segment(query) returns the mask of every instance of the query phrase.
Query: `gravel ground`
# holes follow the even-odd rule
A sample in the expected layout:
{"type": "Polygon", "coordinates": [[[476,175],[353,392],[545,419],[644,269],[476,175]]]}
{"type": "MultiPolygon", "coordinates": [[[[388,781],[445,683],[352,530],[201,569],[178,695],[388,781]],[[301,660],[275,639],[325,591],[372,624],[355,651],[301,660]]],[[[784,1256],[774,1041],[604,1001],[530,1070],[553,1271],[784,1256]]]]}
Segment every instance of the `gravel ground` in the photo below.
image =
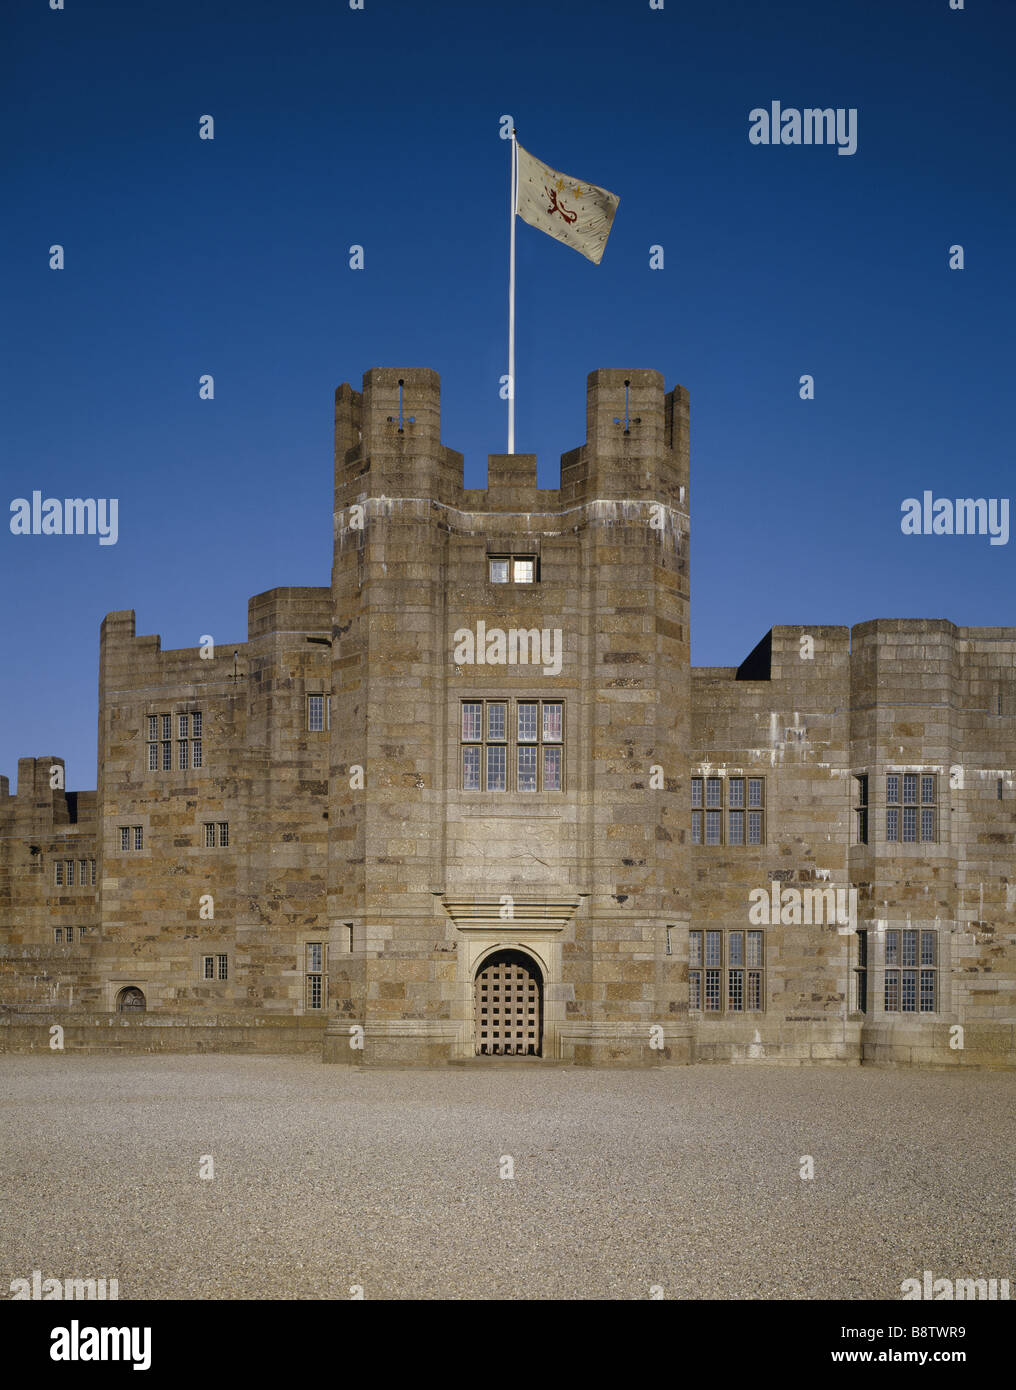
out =
{"type": "Polygon", "coordinates": [[[1016,1076],[1011,1074],[714,1066],[614,1072],[520,1064],[417,1070],[359,1071],[288,1056],[43,1057],[0,1056],[0,1298],[14,1277],[118,1277],[121,1299],[349,1298],[355,1284],[367,1299],[646,1299],[657,1284],[666,1298],[899,1299],[901,1281],[929,1269],[943,1277],[1016,1277],[1014,1172],[1016,1076]],[[213,1155],[215,1180],[199,1179],[201,1155],[213,1155]],[[804,1154],[814,1158],[814,1180],[799,1177],[804,1154]],[[514,1159],[514,1179],[500,1177],[501,1155],[514,1159]]]}

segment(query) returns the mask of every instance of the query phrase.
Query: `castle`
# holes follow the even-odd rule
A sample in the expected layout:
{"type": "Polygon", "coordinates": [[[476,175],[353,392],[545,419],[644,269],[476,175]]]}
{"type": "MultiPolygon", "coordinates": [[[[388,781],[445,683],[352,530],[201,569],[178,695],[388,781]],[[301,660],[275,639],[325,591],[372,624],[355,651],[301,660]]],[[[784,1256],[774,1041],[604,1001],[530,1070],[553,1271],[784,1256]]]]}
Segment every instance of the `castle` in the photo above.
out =
{"type": "Polygon", "coordinates": [[[274,589],[250,600],[247,640],[163,652],[158,636],[137,636],[133,610],[107,614],[100,633],[98,789],[67,792],[59,756],[20,759],[16,796],[0,778],[0,1049],[47,1048],[55,1026],[66,1048],[304,1051],[349,1063],[488,1062],[496,1054],[595,1065],[667,1064],[699,1060],[1016,1066],[1016,773],[1016,628],[964,628],[942,620],[774,627],[736,669],[689,665],[689,395],[651,370],[598,370],[588,377],[586,443],[562,456],[560,489],[538,488],[535,455],[491,455],[487,489],[464,488],[462,456],[441,443],[439,376],[426,369],[375,369],[335,393],[334,555],[330,587],[274,589]]]}

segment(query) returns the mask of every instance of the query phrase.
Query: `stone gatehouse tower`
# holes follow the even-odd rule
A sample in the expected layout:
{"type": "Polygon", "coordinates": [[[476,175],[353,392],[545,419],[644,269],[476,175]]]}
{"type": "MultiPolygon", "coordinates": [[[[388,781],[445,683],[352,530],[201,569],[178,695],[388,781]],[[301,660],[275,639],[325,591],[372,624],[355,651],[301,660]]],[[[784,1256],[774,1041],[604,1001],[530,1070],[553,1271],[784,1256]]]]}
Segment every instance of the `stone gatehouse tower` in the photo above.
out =
{"type": "Polygon", "coordinates": [[[345,386],[337,392],[328,905],[329,918],[341,929],[329,955],[334,1010],[325,1055],[349,1055],[348,1025],[363,1022],[380,1057],[456,1057],[501,1044],[584,1061],[649,1057],[651,1038],[686,1054],[689,1032],[674,933],[688,928],[687,770],[689,729],[688,560],[688,407],[683,389],[667,394],[654,371],[598,371],[588,378],[586,443],[562,459],[561,489],[538,489],[535,455],[490,456],[488,489],[464,490],[462,457],[441,443],[439,380],[430,370],[368,372],[362,395],[345,386]],[[507,1004],[490,982],[485,1039],[476,973],[506,950],[528,964],[537,986],[507,1004]],[[525,1036],[503,1028],[509,1003],[525,1036]],[[343,923],[354,949],[342,952],[343,923]]]}
{"type": "Polygon", "coordinates": [[[599,370],[588,377],[586,442],[562,458],[560,489],[537,488],[535,455],[491,455],[487,489],[465,489],[462,457],[441,442],[439,377],[426,369],[376,369],[336,392],[334,546],[331,587],[275,589],[250,600],[247,641],[164,653],[158,637],[137,635],[132,610],[107,614],[101,633],[97,791],[66,792],[58,756],[21,759],[16,797],[0,778],[0,1047],[45,1047],[56,1022],[72,1046],[314,1051],[340,1063],[457,1061],[501,1052],[597,1065],[713,1061],[1016,1065],[1016,680],[1016,629],[961,628],[941,619],[775,627],[737,668],[690,667],[688,393],[647,370],[599,370]]]}

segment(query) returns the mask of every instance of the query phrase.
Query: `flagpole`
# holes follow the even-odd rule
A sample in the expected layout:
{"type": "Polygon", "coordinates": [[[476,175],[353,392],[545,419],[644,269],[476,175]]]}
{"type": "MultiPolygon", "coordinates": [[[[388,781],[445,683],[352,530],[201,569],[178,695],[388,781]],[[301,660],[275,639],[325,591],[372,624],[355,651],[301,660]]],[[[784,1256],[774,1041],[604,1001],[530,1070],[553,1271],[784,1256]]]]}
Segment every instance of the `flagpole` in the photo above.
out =
{"type": "Polygon", "coordinates": [[[515,284],[516,250],[515,246],[517,201],[517,153],[516,134],[513,126],[512,135],[510,190],[510,255],[509,278],[508,399],[508,440],[507,451],[509,455],[514,454],[515,422],[515,284]]]}

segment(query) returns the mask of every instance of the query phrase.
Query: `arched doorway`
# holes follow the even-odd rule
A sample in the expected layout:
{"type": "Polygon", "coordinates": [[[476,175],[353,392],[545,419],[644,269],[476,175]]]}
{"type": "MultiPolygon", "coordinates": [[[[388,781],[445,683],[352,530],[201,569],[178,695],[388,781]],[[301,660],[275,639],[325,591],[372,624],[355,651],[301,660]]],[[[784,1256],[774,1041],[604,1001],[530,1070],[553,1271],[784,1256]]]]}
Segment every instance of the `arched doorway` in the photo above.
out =
{"type": "Polygon", "coordinates": [[[543,981],[540,969],[533,957],[520,950],[499,950],[482,961],[476,973],[474,989],[475,1011],[474,1039],[476,1055],[542,1055],[543,981]]]}
{"type": "Polygon", "coordinates": [[[128,987],[119,991],[116,1002],[117,1010],[122,1013],[144,1012],[146,1008],[146,1001],[144,993],[138,987],[128,987]]]}

